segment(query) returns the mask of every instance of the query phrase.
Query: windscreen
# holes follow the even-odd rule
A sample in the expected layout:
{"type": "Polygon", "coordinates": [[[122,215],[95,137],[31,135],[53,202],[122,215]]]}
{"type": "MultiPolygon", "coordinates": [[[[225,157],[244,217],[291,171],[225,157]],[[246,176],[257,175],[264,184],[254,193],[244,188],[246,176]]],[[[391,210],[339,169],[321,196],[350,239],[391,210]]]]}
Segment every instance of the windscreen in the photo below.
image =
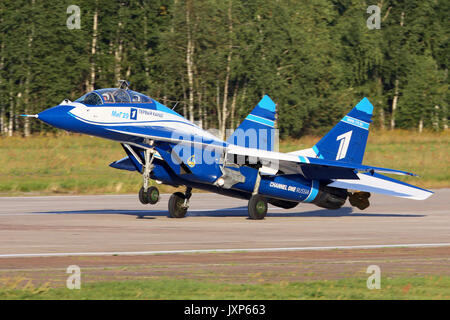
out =
{"type": "Polygon", "coordinates": [[[111,88],[107,89],[100,89],[86,94],[75,101],[78,102],[90,105],[95,105],[118,103],[152,103],[152,100],[147,96],[138,92],[127,90],[115,88],[111,88]]]}
{"type": "Polygon", "coordinates": [[[98,94],[94,92],[91,92],[84,95],[75,101],[75,102],[79,102],[88,105],[102,105],[103,103],[102,99],[101,98],[98,94]]]}

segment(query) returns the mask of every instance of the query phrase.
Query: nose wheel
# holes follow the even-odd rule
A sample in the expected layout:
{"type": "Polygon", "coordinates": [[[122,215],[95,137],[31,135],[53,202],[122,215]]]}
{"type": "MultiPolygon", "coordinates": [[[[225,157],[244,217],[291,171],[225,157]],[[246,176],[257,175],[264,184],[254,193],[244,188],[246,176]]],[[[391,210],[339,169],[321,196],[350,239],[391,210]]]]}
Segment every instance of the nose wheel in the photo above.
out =
{"type": "Polygon", "coordinates": [[[258,174],[257,174],[255,183],[253,193],[248,203],[248,210],[249,218],[253,220],[261,220],[265,218],[267,213],[268,208],[268,204],[267,199],[259,194],[258,193],[259,188],[261,180],[261,176],[259,170],[261,169],[258,169],[258,174]]]}
{"type": "Polygon", "coordinates": [[[187,188],[186,192],[184,194],[180,192],[177,192],[171,195],[171,196],[168,203],[169,217],[174,218],[184,218],[186,215],[187,211],[189,207],[189,200],[191,196],[191,188],[187,188]]]}
{"type": "Polygon", "coordinates": [[[152,186],[145,190],[142,186],[139,192],[139,199],[142,204],[156,204],[159,200],[159,191],[157,187],[152,186]]]}

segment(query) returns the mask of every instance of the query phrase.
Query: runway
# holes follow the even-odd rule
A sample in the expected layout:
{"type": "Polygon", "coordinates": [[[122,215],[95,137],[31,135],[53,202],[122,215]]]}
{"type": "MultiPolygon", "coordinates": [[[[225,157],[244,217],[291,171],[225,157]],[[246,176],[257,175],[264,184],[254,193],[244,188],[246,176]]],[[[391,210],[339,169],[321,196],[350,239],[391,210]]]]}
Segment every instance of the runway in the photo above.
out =
{"type": "Polygon", "coordinates": [[[256,221],[247,219],[246,202],[213,194],[195,193],[192,197],[188,217],[183,219],[171,219],[167,217],[167,203],[169,195],[162,195],[159,203],[153,206],[144,206],[139,203],[136,195],[23,197],[0,198],[0,257],[19,256],[105,254],[183,252],[258,250],[304,250],[310,248],[341,248],[380,246],[447,246],[450,242],[450,216],[448,208],[450,189],[439,189],[430,199],[419,201],[373,195],[371,199],[372,206],[364,211],[346,206],[336,211],[324,210],[311,204],[301,204],[293,209],[287,210],[271,207],[266,220],[256,221]]]}

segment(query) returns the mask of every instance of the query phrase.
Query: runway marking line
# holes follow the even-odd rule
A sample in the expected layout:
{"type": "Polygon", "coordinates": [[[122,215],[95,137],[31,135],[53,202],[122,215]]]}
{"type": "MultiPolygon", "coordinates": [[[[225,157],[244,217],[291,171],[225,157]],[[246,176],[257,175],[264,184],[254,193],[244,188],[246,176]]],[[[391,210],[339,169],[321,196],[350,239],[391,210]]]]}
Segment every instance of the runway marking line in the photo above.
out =
{"type": "Polygon", "coordinates": [[[199,253],[213,253],[236,252],[259,252],[282,251],[312,251],[316,250],[355,249],[368,249],[391,248],[414,248],[437,247],[441,247],[450,246],[450,243],[432,243],[428,244],[396,244],[374,245],[335,246],[309,247],[271,248],[250,248],[218,249],[204,249],[182,250],[151,251],[119,252],[84,252],[62,253],[41,253],[19,254],[0,254],[0,258],[40,257],[55,257],[78,256],[99,256],[130,255],[144,255],[167,254],[199,253]]]}

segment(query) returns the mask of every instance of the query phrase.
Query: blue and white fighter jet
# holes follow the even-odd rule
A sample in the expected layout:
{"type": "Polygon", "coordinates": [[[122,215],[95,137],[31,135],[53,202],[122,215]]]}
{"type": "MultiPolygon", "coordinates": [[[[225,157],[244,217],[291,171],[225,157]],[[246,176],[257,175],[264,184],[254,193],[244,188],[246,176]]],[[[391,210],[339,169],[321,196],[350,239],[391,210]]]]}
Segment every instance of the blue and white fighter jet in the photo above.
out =
{"type": "Polygon", "coordinates": [[[348,198],[351,205],[361,209],[368,208],[370,192],[418,200],[423,200],[431,196],[432,192],[385,176],[380,173],[407,175],[415,175],[407,172],[371,166],[362,164],[374,108],[367,98],[362,99],[339,123],[311,148],[288,153],[276,152],[275,136],[276,105],[266,94],[226,142],[189,121],[171,109],[145,95],[128,89],[128,82],[122,81],[119,88],[101,89],[90,92],[73,102],[65,100],[59,105],[32,116],[60,129],[114,140],[120,143],[127,156],[110,164],[113,168],[135,171],[143,175],[143,185],[139,192],[139,200],[144,204],[155,204],[159,199],[159,190],[150,184],[150,179],[163,184],[186,187],[186,191],[172,194],[168,206],[170,218],[183,218],[187,213],[192,187],[229,196],[248,200],[248,211],[250,219],[265,219],[269,203],[280,208],[292,208],[301,203],[311,203],[323,208],[337,209],[343,206],[348,198]]]}

